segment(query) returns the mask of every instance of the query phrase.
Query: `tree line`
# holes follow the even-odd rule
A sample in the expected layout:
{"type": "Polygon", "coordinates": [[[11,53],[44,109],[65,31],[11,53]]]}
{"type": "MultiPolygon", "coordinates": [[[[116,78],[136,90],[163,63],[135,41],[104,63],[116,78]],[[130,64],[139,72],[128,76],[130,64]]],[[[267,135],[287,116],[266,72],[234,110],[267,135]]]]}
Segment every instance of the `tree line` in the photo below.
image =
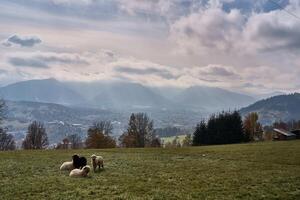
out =
{"type": "MultiPolygon", "coordinates": [[[[177,136],[171,141],[165,143],[163,147],[177,147],[219,144],[226,144],[246,142],[262,140],[263,134],[263,130],[262,126],[259,122],[259,117],[257,113],[250,113],[243,119],[237,110],[232,112],[223,112],[211,115],[207,121],[201,120],[196,126],[193,134],[187,134],[181,142],[177,136]]],[[[129,119],[127,128],[121,136],[117,140],[112,136],[113,126],[110,121],[103,121],[95,122],[87,131],[87,136],[84,142],[80,136],[76,134],[72,134],[63,139],[61,143],[57,144],[56,148],[61,149],[96,148],[113,148],[118,146],[128,148],[159,147],[163,146],[161,139],[156,135],[164,129],[154,130],[154,122],[150,119],[146,113],[132,113],[129,119]]],[[[22,149],[44,149],[48,147],[49,143],[47,134],[43,123],[34,120],[28,127],[27,133],[22,143],[22,149]]],[[[5,129],[0,128],[0,150],[15,150],[16,144],[12,135],[7,133],[5,129]]],[[[276,122],[268,128],[280,128],[288,130],[295,128],[300,128],[300,119],[299,121],[283,122],[276,122]]],[[[6,108],[4,100],[0,100],[0,125],[5,117],[5,110],[6,108]]],[[[168,132],[180,131],[177,129],[167,128],[168,132]]]]}
{"type": "Polygon", "coordinates": [[[247,115],[243,122],[241,115],[236,111],[232,112],[222,112],[216,115],[215,114],[210,117],[206,123],[203,119],[197,126],[193,135],[193,140],[192,144],[195,146],[201,145],[222,144],[229,144],[245,142],[253,141],[257,139],[261,138],[263,132],[261,124],[258,121],[258,113],[251,113],[247,115]]]}

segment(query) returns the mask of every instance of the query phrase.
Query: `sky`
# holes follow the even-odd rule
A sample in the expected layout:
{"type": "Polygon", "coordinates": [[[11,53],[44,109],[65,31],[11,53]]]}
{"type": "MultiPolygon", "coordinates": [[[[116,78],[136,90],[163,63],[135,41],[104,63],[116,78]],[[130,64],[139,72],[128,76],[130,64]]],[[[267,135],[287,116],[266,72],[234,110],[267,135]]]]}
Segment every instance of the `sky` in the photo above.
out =
{"type": "Polygon", "coordinates": [[[268,93],[276,91],[291,92],[300,92],[300,0],[294,0],[113,0],[0,0],[0,86],[24,80],[53,78],[63,81],[81,81],[85,82],[100,81],[126,81],[135,82],[150,86],[163,87],[188,87],[197,85],[222,88],[252,94],[268,93]]]}

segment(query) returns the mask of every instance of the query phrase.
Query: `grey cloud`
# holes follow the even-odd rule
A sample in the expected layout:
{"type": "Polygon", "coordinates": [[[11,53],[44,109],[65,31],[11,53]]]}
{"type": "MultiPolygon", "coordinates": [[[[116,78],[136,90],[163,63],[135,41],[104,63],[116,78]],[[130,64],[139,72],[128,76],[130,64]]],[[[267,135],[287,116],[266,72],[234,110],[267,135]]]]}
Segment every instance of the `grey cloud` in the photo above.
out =
{"type": "Polygon", "coordinates": [[[20,67],[26,67],[45,68],[49,68],[49,65],[53,63],[66,64],[75,64],[73,65],[79,64],[83,64],[90,65],[88,64],[90,63],[80,56],[75,54],[68,54],[48,53],[33,53],[33,54],[25,56],[14,56],[9,58],[9,63],[15,66],[20,67]]]}
{"type": "Polygon", "coordinates": [[[258,21],[253,22],[256,26],[257,27],[253,30],[250,29],[251,39],[258,42],[260,49],[265,51],[276,50],[286,49],[289,50],[293,49],[294,50],[299,50],[300,46],[300,31],[299,29],[300,23],[295,24],[291,25],[287,23],[286,24],[282,23],[279,24],[274,21],[260,21],[256,20],[258,21]]]}
{"type": "Polygon", "coordinates": [[[10,37],[4,42],[2,44],[7,47],[12,46],[12,44],[16,44],[21,46],[24,47],[33,47],[33,46],[42,42],[42,40],[36,36],[22,36],[14,35],[10,37]]]}
{"type": "Polygon", "coordinates": [[[220,66],[215,66],[211,65],[207,67],[206,67],[199,72],[203,75],[206,75],[222,77],[236,77],[239,75],[234,72],[224,67],[220,66]]]}
{"type": "Polygon", "coordinates": [[[5,74],[9,71],[6,70],[0,69],[0,76],[1,74],[5,74]]]}
{"type": "Polygon", "coordinates": [[[166,70],[162,70],[155,68],[151,68],[141,69],[126,67],[116,67],[115,70],[119,72],[131,74],[142,75],[147,75],[151,74],[159,76],[166,79],[174,79],[178,78],[178,77],[174,75],[170,72],[166,70]]]}
{"type": "Polygon", "coordinates": [[[60,55],[55,54],[51,55],[37,55],[36,58],[37,59],[41,61],[49,63],[56,62],[68,64],[89,64],[88,61],[84,60],[84,59],[77,55],[60,55]]]}
{"type": "Polygon", "coordinates": [[[40,60],[33,58],[24,58],[16,57],[13,57],[9,58],[9,63],[15,66],[20,67],[26,67],[43,68],[48,68],[49,66],[44,62],[40,60]]]}
{"type": "Polygon", "coordinates": [[[211,66],[210,73],[211,74],[219,76],[235,76],[236,74],[234,72],[230,71],[229,70],[222,67],[216,66],[212,67],[211,66]]]}
{"type": "Polygon", "coordinates": [[[242,85],[241,86],[242,88],[246,87],[244,88],[265,88],[265,86],[261,84],[259,84],[247,83],[249,82],[245,83],[242,85]]]}

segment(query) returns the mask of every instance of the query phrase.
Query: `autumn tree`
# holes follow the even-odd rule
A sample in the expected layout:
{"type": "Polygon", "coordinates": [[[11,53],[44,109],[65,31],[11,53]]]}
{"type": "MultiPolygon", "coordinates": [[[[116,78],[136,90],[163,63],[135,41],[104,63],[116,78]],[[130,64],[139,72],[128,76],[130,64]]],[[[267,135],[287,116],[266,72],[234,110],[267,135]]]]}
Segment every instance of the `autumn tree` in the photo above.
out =
{"type": "Polygon", "coordinates": [[[191,134],[187,134],[184,139],[182,143],[182,146],[186,147],[191,146],[193,141],[192,142],[192,138],[191,134]]]}
{"type": "Polygon", "coordinates": [[[41,122],[33,121],[28,127],[27,135],[26,136],[22,144],[23,148],[26,149],[43,149],[47,147],[49,143],[48,140],[47,134],[43,124],[41,122]]]}
{"type": "Polygon", "coordinates": [[[245,140],[248,141],[261,140],[262,138],[263,130],[261,125],[258,121],[259,117],[257,113],[255,112],[251,112],[253,113],[249,113],[245,118],[243,124],[245,135],[245,140]]]}
{"type": "Polygon", "coordinates": [[[155,138],[151,141],[151,147],[161,147],[161,142],[160,138],[157,137],[155,138]]]}
{"type": "Polygon", "coordinates": [[[126,147],[142,147],[151,146],[152,141],[156,138],[154,133],[153,126],[153,121],[148,117],[146,113],[132,113],[130,117],[127,130],[120,138],[120,142],[121,146],[126,147]]]}
{"type": "Polygon", "coordinates": [[[100,122],[94,123],[94,125],[88,129],[88,135],[86,141],[86,147],[89,148],[112,148],[116,147],[116,141],[109,135],[112,133],[113,127],[110,121],[102,121],[100,122]]]}

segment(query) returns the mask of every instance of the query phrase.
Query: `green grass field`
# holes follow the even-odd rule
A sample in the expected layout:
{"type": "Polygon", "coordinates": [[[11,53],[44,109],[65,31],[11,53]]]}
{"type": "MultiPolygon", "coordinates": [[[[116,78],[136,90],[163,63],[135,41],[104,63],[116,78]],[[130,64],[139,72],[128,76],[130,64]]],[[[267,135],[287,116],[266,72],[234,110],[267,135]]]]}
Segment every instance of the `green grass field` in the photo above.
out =
{"type": "Polygon", "coordinates": [[[290,141],[288,142],[273,142],[233,145],[229,145],[183,148],[157,149],[121,149],[64,151],[60,150],[0,152],[0,200],[17,199],[149,199],[285,199],[300,199],[300,141],[290,141]],[[62,162],[68,160],[75,153],[88,157],[93,153],[101,155],[105,158],[105,170],[97,173],[91,172],[88,178],[70,178],[67,172],[60,172],[59,168],[62,162]]]}

